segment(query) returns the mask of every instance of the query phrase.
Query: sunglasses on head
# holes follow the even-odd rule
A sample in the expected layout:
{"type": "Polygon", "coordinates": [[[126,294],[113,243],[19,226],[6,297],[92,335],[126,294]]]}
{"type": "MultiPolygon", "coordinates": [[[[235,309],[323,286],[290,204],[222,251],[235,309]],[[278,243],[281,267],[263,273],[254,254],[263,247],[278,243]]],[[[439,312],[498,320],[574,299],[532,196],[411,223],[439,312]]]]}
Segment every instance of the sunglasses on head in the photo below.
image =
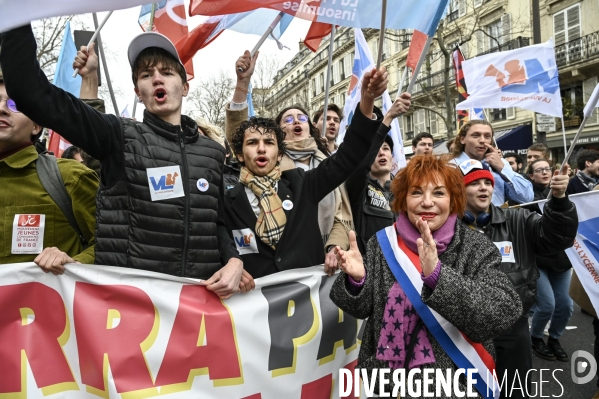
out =
{"type": "MultiPolygon", "coordinates": [[[[288,125],[293,123],[296,119],[294,116],[290,115],[284,118],[283,117],[283,122],[288,125]]],[[[308,122],[309,118],[307,115],[303,114],[299,114],[298,116],[297,114],[297,120],[300,122],[304,123],[308,122]]]]}
{"type": "Polygon", "coordinates": [[[6,99],[8,100],[0,100],[0,102],[5,101],[6,101],[7,107],[11,112],[16,113],[20,113],[17,108],[15,103],[14,100],[10,99],[6,99]]]}

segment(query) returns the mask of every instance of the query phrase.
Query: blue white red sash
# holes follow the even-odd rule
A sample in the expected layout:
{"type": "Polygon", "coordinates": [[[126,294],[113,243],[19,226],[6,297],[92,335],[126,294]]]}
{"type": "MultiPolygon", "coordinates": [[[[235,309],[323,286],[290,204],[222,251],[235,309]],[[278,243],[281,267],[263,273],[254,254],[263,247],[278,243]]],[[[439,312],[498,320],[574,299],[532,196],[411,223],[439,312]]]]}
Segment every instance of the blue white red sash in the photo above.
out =
{"type": "Polygon", "coordinates": [[[495,363],[491,355],[484,348],[482,344],[474,343],[467,338],[453,325],[435,311],[422,302],[421,295],[423,283],[419,270],[419,259],[417,254],[413,261],[409,255],[413,253],[407,249],[402,250],[398,244],[398,238],[394,225],[377,232],[377,239],[387,262],[396,279],[427,328],[460,370],[477,369],[478,373],[471,374],[477,380],[475,387],[484,398],[491,399],[497,399],[500,395],[500,388],[494,375],[495,363]]]}

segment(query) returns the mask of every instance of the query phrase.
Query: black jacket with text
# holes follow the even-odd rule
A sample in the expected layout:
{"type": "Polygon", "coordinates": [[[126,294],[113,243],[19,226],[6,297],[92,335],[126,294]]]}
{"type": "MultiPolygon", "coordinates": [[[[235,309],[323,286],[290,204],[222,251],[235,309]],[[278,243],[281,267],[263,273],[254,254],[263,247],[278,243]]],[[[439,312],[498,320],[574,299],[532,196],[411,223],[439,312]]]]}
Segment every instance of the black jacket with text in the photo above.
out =
{"type": "Polygon", "coordinates": [[[255,233],[256,217],[247,198],[244,185],[240,183],[225,193],[226,228],[231,232],[244,263],[244,268],[255,278],[261,277],[281,271],[291,269],[309,267],[323,263],[325,255],[323,242],[318,223],[318,204],[326,195],[342,184],[364,157],[373,142],[377,140],[382,131],[376,132],[382,119],[373,120],[368,118],[361,113],[358,105],[343,143],[335,154],[324,160],[316,169],[305,171],[299,168],[288,170],[282,173],[277,192],[282,201],[290,201],[293,205],[291,209],[284,209],[287,220],[282,236],[275,250],[260,240],[255,233]]]}
{"type": "Polygon", "coordinates": [[[552,197],[545,206],[543,216],[524,208],[510,208],[504,209],[491,205],[491,221],[484,228],[485,235],[493,241],[498,247],[502,256],[502,262],[500,268],[510,279],[523,304],[523,314],[527,313],[536,300],[536,281],[539,276],[536,264],[536,256],[540,254],[549,254],[564,250],[572,246],[578,229],[578,218],[575,205],[567,198],[556,198],[552,197]]]}

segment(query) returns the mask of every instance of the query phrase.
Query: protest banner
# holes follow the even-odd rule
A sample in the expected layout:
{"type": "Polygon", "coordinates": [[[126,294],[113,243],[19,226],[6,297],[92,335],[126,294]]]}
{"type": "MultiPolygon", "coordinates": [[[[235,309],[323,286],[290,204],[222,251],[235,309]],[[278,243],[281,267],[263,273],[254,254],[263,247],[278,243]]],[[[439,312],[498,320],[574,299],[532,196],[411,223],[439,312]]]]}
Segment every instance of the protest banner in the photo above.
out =
{"type": "Polygon", "coordinates": [[[144,398],[158,396],[173,398],[278,398],[301,399],[338,398],[339,369],[346,368],[353,372],[358,352],[358,320],[339,310],[329,299],[329,292],[335,278],[324,275],[322,266],[287,271],[256,280],[256,290],[222,301],[199,281],[146,271],[105,266],[68,264],[63,275],[46,274],[33,263],[3,265],[0,274],[0,376],[0,396],[36,398],[144,398]]]}

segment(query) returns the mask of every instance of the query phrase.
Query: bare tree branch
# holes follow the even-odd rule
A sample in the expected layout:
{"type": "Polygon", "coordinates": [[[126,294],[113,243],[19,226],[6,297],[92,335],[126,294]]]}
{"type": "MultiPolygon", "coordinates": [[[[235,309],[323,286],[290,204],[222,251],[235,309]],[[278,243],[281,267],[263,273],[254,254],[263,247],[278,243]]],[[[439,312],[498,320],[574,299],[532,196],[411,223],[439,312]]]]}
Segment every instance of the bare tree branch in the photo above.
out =
{"type": "Polygon", "coordinates": [[[228,76],[222,69],[218,74],[201,81],[196,89],[189,93],[187,99],[188,106],[192,108],[188,113],[193,117],[203,117],[211,123],[224,128],[225,112],[225,105],[230,101],[235,86],[233,78],[228,76]]]}

